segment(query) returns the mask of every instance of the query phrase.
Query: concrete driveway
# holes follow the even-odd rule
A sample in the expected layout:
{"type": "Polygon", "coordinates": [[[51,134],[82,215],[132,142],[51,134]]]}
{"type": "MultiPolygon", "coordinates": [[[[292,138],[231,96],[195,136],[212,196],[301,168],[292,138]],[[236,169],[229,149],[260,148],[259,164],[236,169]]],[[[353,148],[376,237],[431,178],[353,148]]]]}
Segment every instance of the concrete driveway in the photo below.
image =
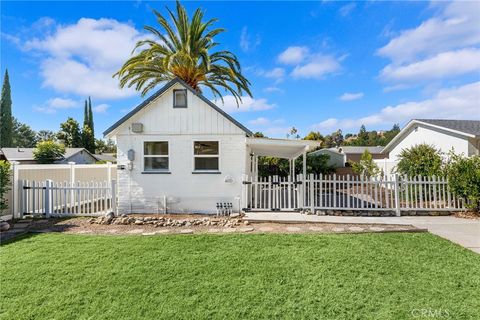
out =
{"type": "Polygon", "coordinates": [[[391,224],[412,225],[419,228],[428,229],[429,232],[451,241],[480,254],[480,220],[466,219],[457,218],[453,216],[414,216],[392,217],[347,217],[307,215],[294,212],[247,212],[245,218],[246,220],[257,221],[288,222],[308,222],[333,223],[374,224],[391,224]]]}

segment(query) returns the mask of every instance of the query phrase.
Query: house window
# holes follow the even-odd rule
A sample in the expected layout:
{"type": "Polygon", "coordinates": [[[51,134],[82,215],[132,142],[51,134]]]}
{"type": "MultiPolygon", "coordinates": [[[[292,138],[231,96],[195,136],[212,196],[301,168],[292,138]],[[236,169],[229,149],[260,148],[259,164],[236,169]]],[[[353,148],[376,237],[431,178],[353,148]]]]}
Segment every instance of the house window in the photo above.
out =
{"type": "Polygon", "coordinates": [[[167,141],[156,141],[154,142],[144,142],[144,171],[169,171],[169,149],[167,141]]]}
{"type": "Polygon", "coordinates": [[[219,171],[219,141],[194,141],[194,171],[204,172],[213,171],[219,171]]]}
{"type": "Polygon", "coordinates": [[[177,89],[173,90],[173,104],[174,108],[186,108],[187,106],[187,90],[185,89],[177,89]]]}

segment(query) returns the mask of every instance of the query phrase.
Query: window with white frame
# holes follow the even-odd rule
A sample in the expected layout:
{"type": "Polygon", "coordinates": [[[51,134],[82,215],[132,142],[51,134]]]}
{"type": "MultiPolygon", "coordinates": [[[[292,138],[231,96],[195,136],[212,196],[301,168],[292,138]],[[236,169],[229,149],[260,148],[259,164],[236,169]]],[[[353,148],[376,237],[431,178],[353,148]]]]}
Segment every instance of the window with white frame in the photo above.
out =
{"type": "Polygon", "coordinates": [[[198,172],[207,171],[219,171],[219,141],[194,141],[194,171],[200,171],[198,172]]]}
{"type": "Polygon", "coordinates": [[[187,90],[185,89],[177,89],[173,90],[173,104],[174,108],[186,108],[187,106],[187,90]]]}
{"type": "Polygon", "coordinates": [[[144,171],[169,171],[169,147],[167,141],[145,141],[144,144],[144,171]]]}

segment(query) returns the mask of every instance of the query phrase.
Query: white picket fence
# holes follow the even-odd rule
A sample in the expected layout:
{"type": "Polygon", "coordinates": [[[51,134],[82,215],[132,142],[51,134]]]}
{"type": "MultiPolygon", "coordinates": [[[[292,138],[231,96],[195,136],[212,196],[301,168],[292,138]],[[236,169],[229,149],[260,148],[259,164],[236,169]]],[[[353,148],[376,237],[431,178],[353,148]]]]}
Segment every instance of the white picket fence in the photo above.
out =
{"type": "MultiPolygon", "coordinates": [[[[29,183],[44,184],[46,180],[50,180],[57,184],[64,184],[67,180],[70,186],[77,186],[79,181],[84,185],[89,183],[91,187],[95,183],[102,183],[116,179],[116,166],[110,163],[104,164],[76,164],[72,162],[67,164],[19,164],[12,161],[12,176],[11,180],[12,184],[11,189],[7,197],[9,205],[9,210],[4,214],[9,214],[16,218],[20,217],[23,213],[21,206],[22,181],[28,180],[29,183]]],[[[38,197],[36,197],[35,201],[38,201],[38,197]]]]}
{"type": "Polygon", "coordinates": [[[49,180],[41,182],[22,180],[20,183],[20,214],[19,218],[28,215],[51,217],[54,216],[92,216],[103,215],[110,212],[116,212],[116,181],[105,182],[78,182],[74,183],[68,182],[56,182],[49,180]]]}
{"type": "Polygon", "coordinates": [[[465,209],[464,201],[455,197],[449,189],[447,179],[443,177],[403,177],[396,175],[387,175],[383,177],[372,177],[325,175],[311,175],[304,177],[300,175],[294,177],[261,177],[257,178],[244,176],[243,198],[245,199],[244,208],[248,210],[264,211],[269,210],[299,211],[308,209],[313,212],[317,210],[350,210],[359,211],[364,210],[373,211],[377,210],[394,211],[399,215],[401,211],[452,211],[465,209]]]}

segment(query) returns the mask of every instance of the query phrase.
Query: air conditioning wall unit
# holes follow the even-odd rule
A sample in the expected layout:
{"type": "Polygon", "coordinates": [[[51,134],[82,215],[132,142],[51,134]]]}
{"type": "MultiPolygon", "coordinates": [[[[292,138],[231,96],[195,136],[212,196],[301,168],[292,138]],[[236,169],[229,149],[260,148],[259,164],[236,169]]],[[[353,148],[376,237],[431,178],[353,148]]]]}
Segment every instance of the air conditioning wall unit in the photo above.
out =
{"type": "Polygon", "coordinates": [[[131,128],[132,132],[137,133],[142,133],[143,131],[143,124],[141,123],[132,123],[131,128]]]}

